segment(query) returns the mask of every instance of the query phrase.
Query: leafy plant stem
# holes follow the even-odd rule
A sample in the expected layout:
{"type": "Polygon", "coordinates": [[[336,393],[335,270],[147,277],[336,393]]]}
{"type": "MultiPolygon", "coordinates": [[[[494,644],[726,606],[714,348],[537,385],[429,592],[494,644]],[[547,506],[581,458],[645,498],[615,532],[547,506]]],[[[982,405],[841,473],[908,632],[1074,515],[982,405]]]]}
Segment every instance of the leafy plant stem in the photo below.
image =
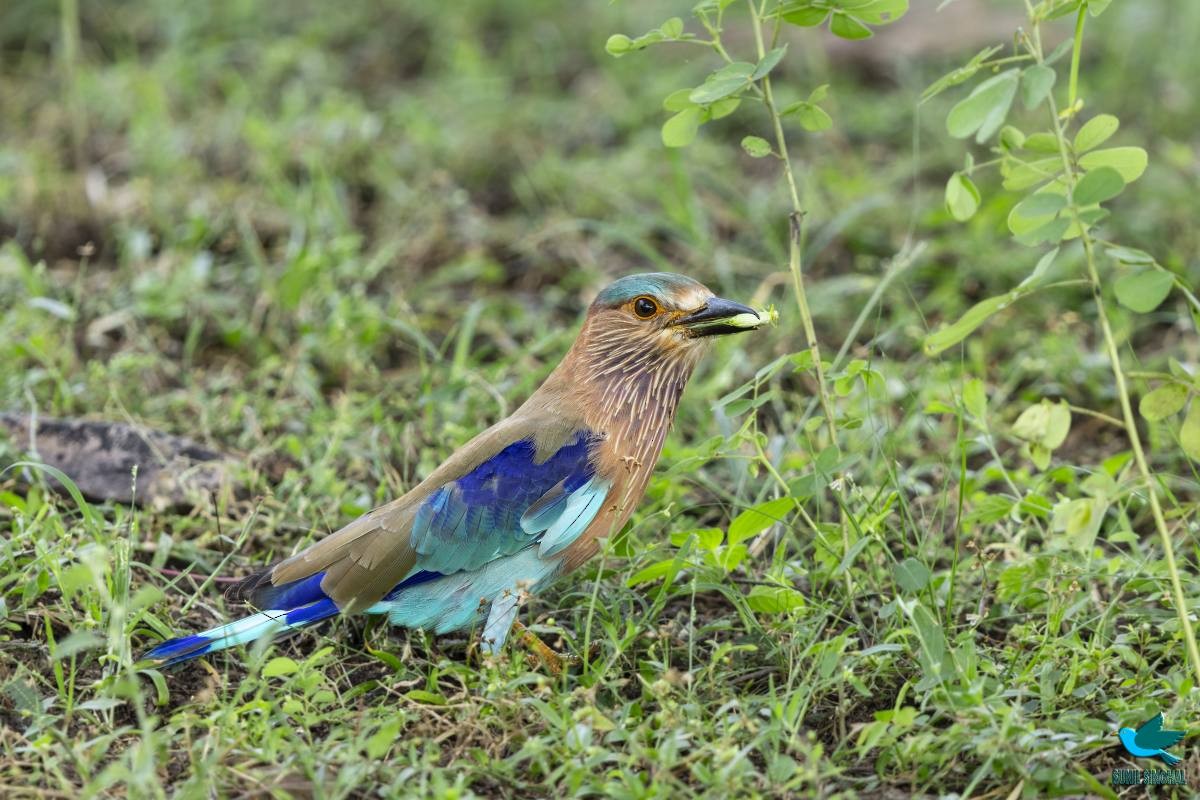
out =
{"type": "Polygon", "coordinates": [[[1200,300],[1191,291],[1186,283],[1177,276],[1174,276],[1174,287],[1181,292],[1192,307],[1198,312],[1200,312],[1200,300]]]}
{"type": "MultiPolygon", "coordinates": [[[[1200,683],[1200,652],[1188,613],[1171,537],[1159,499],[1157,487],[1147,461],[1134,418],[1132,404],[1120,361],[1119,353],[1103,301],[1100,282],[1091,241],[1086,232],[1082,236],[1088,272],[1107,350],[1115,381],[1125,427],[1139,472],[1146,486],[1154,522],[1161,540],[1171,582],[1177,612],[1193,668],[1200,683]]],[[[1072,204],[1072,214],[1078,220],[1078,209],[1072,204]]],[[[1068,183],[1073,189],[1074,181],[1071,175],[1068,183]]]]}
{"type": "MultiPolygon", "coordinates": [[[[837,425],[825,378],[819,347],[804,285],[800,245],[804,214],[780,114],[775,103],[770,79],[767,75],[762,80],[763,100],[773,127],[778,155],[784,166],[784,173],[792,204],[792,211],[789,221],[789,268],[808,348],[812,354],[820,401],[829,427],[831,439],[836,437],[837,425]]],[[[748,0],[757,50],[758,60],[762,60],[766,54],[760,12],[754,0],[748,0]]]]}
{"type": "Polygon", "coordinates": [[[1068,113],[1074,113],[1077,100],[1078,77],[1081,57],[1083,29],[1087,13],[1087,3],[1081,3],[1079,7],[1074,32],[1068,94],[1068,113]]]}
{"type": "MultiPolygon", "coordinates": [[[[945,624],[948,630],[952,627],[954,616],[957,572],[961,556],[962,523],[964,515],[964,492],[960,489],[957,497],[954,526],[954,548],[947,591],[945,624]]],[[[959,458],[959,487],[966,486],[967,455],[964,436],[964,425],[965,409],[960,402],[957,415],[956,428],[956,447],[959,458]]]]}
{"type": "MultiPolygon", "coordinates": [[[[1153,519],[1162,544],[1177,614],[1195,675],[1200,683],[1200,652],[1189,616],[1171,537],[1159,499],[1156,483],[1147,461],[1138,430],[1119,352],[1105,305],[1100,277],[1096,264],[1093,239],[1080,217],[1079,208],[1074,199],[1077,176],[1070,156],[1068,141],[1052,93],[1047,98],[1051,120],[1064,168],[1064,177],[1071,200],[1068,206],[1072,219],[1080,231],[1080,239],[1084,250],[1087,273],[1108,357],[1113,374],[1124,425],[1137,468],[1146,487],[1153,519]]],[[[1072,62],[1071,96],[1074,94],[1075,71],[1082,42],[1082,14],[1087,7],[1081,7],[1081,20],[1077,23],[1072,62]]],[[[1039,36],[1035,37],[1035,56],[1039,64],[1043,61],[1039,36]]]]}

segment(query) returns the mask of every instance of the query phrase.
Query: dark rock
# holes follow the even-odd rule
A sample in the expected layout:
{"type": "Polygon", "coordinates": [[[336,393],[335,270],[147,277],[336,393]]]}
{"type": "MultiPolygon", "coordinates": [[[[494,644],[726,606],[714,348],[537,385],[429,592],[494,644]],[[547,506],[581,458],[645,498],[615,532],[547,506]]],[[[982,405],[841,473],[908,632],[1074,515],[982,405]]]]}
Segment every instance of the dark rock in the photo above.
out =
{"type": "MultiPolygon", "coordinates": [[[[124,423],[88,420],[39,418],[13,413],[0,413],[0,431],[5,431],[16,448],[30,454],[30,459],[56,467],[73,480],[84,496],[91,500],[135,503],[161,509],[206,503],[211,495],[234,485],[233,472],[236,461],[227,455],[207,448],[187,438],[124,423]],[[136,492],[133,470],[136,465],[136,492]]],[[[49,483],[57,486],[59,482],[48,476],[49,483]]]]}

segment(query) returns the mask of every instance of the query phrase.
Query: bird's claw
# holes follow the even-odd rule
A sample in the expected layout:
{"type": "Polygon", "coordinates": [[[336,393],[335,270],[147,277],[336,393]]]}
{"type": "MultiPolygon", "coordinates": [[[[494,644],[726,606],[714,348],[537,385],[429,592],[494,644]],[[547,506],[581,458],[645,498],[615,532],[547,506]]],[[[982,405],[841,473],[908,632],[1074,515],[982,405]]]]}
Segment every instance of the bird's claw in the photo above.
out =
{"type": "Polygon", "coordinates": [[[561,676],[567,668],[582,664],[582,659],[573,653],[558,653],[517,620],[513,625],[514,630],[519,636],[522,645],[529,649],[530,662],[531,666],[542,666],[555,677],[561,676]]]}

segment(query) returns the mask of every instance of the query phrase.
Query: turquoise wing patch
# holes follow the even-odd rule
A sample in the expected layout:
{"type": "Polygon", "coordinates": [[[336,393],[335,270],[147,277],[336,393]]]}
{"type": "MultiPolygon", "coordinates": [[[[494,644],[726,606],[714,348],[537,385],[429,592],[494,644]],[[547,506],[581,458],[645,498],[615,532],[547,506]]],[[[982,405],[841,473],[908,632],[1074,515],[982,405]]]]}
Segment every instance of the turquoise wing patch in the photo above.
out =
{"type": "Polygon", "coordinates": [[[540,511],[530,518],[528,514],[521,519],[522,526],[528,533],[543,525],[545,531],[539,542],[539,556],[545,558],[557,554],[576,540],[592,522],[600,511],[611,488],[609,481],[594,476],[573,492],[565,492],[553,502],[554,515],[547,514],[548,509],[540,511]]]}
{"type": "Polygon", "coordinates": [[[611,483],[596,476],[591,453],[596,437],[585,430],[549,457],[539,462],[533,442],[525,439],[512,443],[462,477],[437,489],[422,503],[415,516],[409,540],[418,557],[413,573],[428,572],[444,575],[477,570],[497,559],[512,555],[539,542],[538,556],[546,558],[560,552],[580,535],[602,507],[611,483]]]}

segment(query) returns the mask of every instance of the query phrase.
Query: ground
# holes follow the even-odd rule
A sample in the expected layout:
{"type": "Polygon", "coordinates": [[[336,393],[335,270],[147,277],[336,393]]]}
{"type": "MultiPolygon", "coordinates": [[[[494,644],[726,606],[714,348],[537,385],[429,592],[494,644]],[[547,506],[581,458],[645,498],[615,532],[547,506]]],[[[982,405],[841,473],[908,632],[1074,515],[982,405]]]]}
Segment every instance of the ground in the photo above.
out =
{"type": "MultiPolygon", "coordinates": [[[[1009,44],[1025,5],[1001,2],[975,27],[931,10],[859,43],[796,30],[775,79],[786,102],[828,82],[831,129],[811,134],[788,122],[805,213],[804,271],[818,339],[837,370],[865,370],[842,382],[837,441],[804,423],[821,416],[787,264],[788,196],[775,159],[752,159],[737,146],[744,135],[770,136],[765,116],[754,110],[706,125],[688,149],[664,148],[662,98],[719,66],[705,48],[668,45],[614,59],[604,49],[611,33],[641,34],[692,6],[668,2],[265,3],[241,0],[186,4],[15,1],[0,10],[0,412],[138,423],[188,438],[236,460],[238,487],[170,508],[72,497],[34,467],[10,467],[0,481],[0,791],[7,796],[523,797],[576,795],[902,797],[1143,796],[1108,786],[1111,768],[1139,768],[1111,734],[1163,711],[1170,727],[1199,730],[1200,710],[1159,538],[1130,456],[1112,373],[1076,250],[1064,254],[1060,284],[1006,308],[958,346],[929,356],[923,338],[982,299],[1012,290],[1038,261],[1005,227],[1016,197],[985,173],[979,213],[960,224],[945,210],[942,189],[970,146],[948,135],[944,119],[965,86],[921,103],[921,90],[988,43],[1009,44]],[[556,678],[512,647],[497,661],[480,660],[466,635],[437,638],[351,618],[266,646],[215,655],[170,672],[132,670],[136,652],[172,633],[202,629],[239,612],[222,588],[414,485],[461,443],[517,406],[565,353],[592,296],[611,277],[649,269],[686,272],[727,297],[779,310],[778,327],[718,343],[691,384],[643,506],[603,554],[526,608],[527,625],[581,662],[556,678]],[[1040,468],[1013,428],[1021,412],[1043,399],[1071,404],[1071,431],[1040,468]],[[1099,521],[1070,535],[1046,509],[1073,501],[1099,521]],[[983,388],[987,429],[962,399],[970,385],[983,388]]],[[[1102,238],[1147,251],[1191,287],[1199,279],[1200,5],[1119,0],[1087,27],[1079,84],[1088,108],[1121,116],[1116,142],[1148,150],[1149,170],[1110,206],[1102,238]]],[[[1104,296],[1136,403],[1172,366],[1193,373],[1200,351],[1183,294],[1142,315],[1111,302],[1106,264],[1104,296]]],[[[1140,423],[1190,604],[1199,593],[1196,474],[1170,423],[1140,423]]],[[[1176,748],[1195,787],[1200,756],[1191,737],[1176,748]]],[[[30,459],[14,442],[0,443],[0,467],[30,459]]],[[[1069,17],[1046,24],[1052,45],[1072,35],[1069,17]]],[[[753,47],[745,28],[729,23],[729,47],[753,47]]]]}

